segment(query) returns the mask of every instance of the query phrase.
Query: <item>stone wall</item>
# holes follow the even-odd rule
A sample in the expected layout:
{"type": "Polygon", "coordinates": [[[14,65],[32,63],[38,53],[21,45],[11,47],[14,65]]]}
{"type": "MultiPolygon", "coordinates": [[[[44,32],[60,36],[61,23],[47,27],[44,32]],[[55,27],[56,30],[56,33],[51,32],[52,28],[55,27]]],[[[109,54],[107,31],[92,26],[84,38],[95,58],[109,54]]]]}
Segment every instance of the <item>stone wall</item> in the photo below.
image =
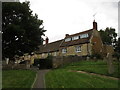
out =
{"type": "Polygon", "coordinates": [[[83,61],[81,60],[86,60],[86,57],[76,56],[56,56],[58,57],[54,57],[52,58],[53,68],[56,68],[62,66],[62,65],[74,62],[83,61]]]}
{"type": "Polygon", "coordinates": [[[30,61],[27,60],[24,64],[18,64],[13,62],[13,63],[6,64],[2,64],[2,70],[7,70],[20,69],[30,69],[30,61]]]}

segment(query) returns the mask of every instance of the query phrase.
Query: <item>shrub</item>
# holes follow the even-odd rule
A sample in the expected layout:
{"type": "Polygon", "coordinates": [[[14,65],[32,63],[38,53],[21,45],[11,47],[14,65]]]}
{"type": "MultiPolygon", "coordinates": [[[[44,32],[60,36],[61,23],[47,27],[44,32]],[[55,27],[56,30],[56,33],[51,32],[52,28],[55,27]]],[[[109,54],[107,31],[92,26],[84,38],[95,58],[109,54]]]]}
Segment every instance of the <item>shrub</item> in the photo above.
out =
{"type": "Polygon", "coordinates": [[[96,53],[92,55],[91,54],[90,58],[93,59],[96,57],[96,59],[102,59],[102,56],[100,54],[96,53]]]}
{"type": "Polygon", "coordinates": [[[120,58],[120,53],[116,52],[113,54],[114,59],[115,58],[117,58],[118,62],[120,58]]]}

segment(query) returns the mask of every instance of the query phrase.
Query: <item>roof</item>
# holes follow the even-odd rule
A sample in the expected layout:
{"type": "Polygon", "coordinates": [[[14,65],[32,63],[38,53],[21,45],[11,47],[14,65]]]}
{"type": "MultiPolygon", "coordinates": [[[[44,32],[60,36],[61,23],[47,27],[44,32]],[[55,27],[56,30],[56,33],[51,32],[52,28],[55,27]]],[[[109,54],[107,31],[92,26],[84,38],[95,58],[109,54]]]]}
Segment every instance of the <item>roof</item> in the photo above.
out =
{"type": "Polygon", "coordinates": [[[38,49],[37,53],[42,53],[51,52],[58,51],[63,40],[64,39],[57,41],[43,45],[40,45],[39,47],[39,51],[38,49]]]}
{"type": "Polygon", "coordinates": [[[89,29],[91,30],[88,30],[74,34],[66,36],[65,39],[60,40],[50,43],[44,45],[40,45],[39,47],[39,51],[35,52],[38,53],[44,53],[58,51],[60,47],[63,47],[75,45],[87,43],[89,43],[89,40],[92,34],[93,29],[89,29]],[[86,34],[84,33],[88,33],[89,37],[85,38],[83,38],[79,39],[66,42],[65,41],[66,38],[70,38],[74,36],[79,36],[77,35],[86,34]]]}
{"type": "Polygon", "coordinates": [[[88,30],[74,34],[66,36],[66,38],[70,38],[71,37],[76,36],[87,33],[89,34],[89,37],[92,33],[93,29],[89,29],[91,30],[88,30]]]}
{"type": "Polygon", "coordinates": [[[74,34],[66,36],[65,39],[68,38],[70,38],[74,36],[79,36],[79,35],[88,33],[89,37],[87,38],[83,38],[79,39],[66,42],[64,41],[61,45],[61,47],[69,46],[76,45],[80,44],[89,43],[89,41],[93,31],[93,29],[89,29],[91,30],[88,30],[74,34]]]}
{"type": "Polygon", "coordinates": [[[72,40],[74,41],[63,42],[61,45],[61,47],[69,46],[76,45],[80,44],[89,43],[89,38],[82,38],[84,39],[72,40]]]}

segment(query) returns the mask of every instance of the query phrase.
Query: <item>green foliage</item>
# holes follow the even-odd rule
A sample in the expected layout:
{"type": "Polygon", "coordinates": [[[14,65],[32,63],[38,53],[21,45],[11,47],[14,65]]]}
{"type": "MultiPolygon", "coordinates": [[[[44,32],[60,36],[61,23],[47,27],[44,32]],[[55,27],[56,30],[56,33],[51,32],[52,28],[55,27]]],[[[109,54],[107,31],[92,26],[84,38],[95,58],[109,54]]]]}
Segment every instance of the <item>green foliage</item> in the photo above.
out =
{"type": "Polygon", "coordinates": [[[119,53],[120,55],[120,37],[119,37],[116,43],[115,51],[119,53]]]}
{"type": "Polygon", "coordinates": [[[120,57],[120,53],[116,52],[113,54],[113,57],[117,58],[117,61],[119,61],[120,57]]]}
{"type": "Polygon", "coordinates": [[[43,33],[47,30],[44,30],[43,24],[43,20],[39,20],[37,14],[33,15],[32,12],[32,10],[30,8],[30,2],[22,2],[24,3],[16,2],[3,2],[2,5],[2,27],[3,31],[2,40],[2,51],[3,57],[12,57],[17,54],[18,55],[23,55],[25,53],[30,53],[35,50],[37,50],[37,46],[42,44],[43,40],[41,36],[45,34],[43,33]]]}
{"type": "Polygon", "coordinates": [[[2,85],[3,89],[8,88],[31,88],[32,85],[34,81],[36,74],[36,72],[28,70],[6,70],[2,72],[2,85]]]}
{"type": "Polygon", "coordinates": [[[95,59],[93,58],[96,57],[96,59],[102,59],[102,56],[100,54],[96,53],[90,56],[91,59],[95,59]]]}
{"type": "Polygon", "coordinates": [[[99,32],[100,32],[100,35],[104,44],[113,45],[115,45],[116,41],[117,33],[116,33],[114,28],[108,28],[108,27],[104,30],[101,29],[99,32]]]}

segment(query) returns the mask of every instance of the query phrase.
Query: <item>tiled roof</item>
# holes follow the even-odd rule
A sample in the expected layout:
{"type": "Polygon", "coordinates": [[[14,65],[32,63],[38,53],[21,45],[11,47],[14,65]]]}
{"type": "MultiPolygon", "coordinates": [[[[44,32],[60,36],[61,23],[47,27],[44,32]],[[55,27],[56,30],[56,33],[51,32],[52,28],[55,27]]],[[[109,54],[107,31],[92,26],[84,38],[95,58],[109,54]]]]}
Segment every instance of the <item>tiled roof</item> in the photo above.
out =
{"type": "Polygon", "coordinates": [[[92,34],[93,30],[94,29],[92,29],[78,33],[70,35],[65,37],[65,39],[68,38],[72,38],[70,37],[77,36],[83,34],[87,34],[88,32],[89,37],[87,38],[83,38],[79,39],[66,42],[64,41],[61,45],[61,47],[69,46],[76,45],[80,44],[89,43],[89,40],[92,34]]]}
{"type": "Polygon", "coordinates": [[[78,33],[70,35],[65,37],[65,39],[64,39],[54,42],[43,45],[41,45],[40,44],[39,49],[36,53],[44,53],[58,51],[60,47],[71,46],[72,45],[76,45],[80,44],[89,43],[89,40],[92,34],[93,29],[92,29],[78,33]],[[85,38],[83,38],[79,39],[66,42],[65,41],[66,38],[72,38],[71,37],[83,34],[86,34],[84,33],[88,33],[89,37],[85,38]]]}
{"type": "Polygon", "coordinates": [[[36,53],[42,53],[51,52],[58,51],[63,40],[64,39],[54,42],[43,45],[41,45],[40,44],[39,49],[36,53]]]}
{"type": "Polygon", "coordinates": [[[89,29],[91,30],[88,30],[81,32],[75,34],[69,35],[65,38],[67,38],[71,37],[76,36],[87,33],[89,34],[89,37],[92,33],[93,29],[89,29]]]}
{"type": "Polygon", "coordinates": [[[81,39],[76,40],[65,42],[64,41],[61,45],[61,47],[69,46],[76,45],[80,44],[89,43],[89,38],[83,38],[81,39]]]}

